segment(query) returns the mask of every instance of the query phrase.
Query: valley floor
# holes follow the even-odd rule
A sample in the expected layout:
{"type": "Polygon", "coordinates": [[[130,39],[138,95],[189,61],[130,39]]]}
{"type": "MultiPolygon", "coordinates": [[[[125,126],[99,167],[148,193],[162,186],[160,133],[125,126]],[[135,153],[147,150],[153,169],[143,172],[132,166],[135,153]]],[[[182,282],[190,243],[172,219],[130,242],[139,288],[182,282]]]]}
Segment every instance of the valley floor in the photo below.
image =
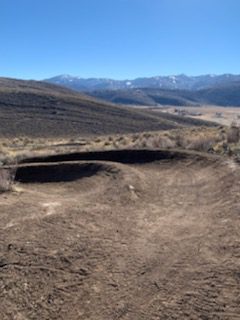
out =
{"type": "MultiPolygon", "coordinates": [[[[240,125],[240,108],[238,107],[227,107],[215,106],[211,106],[191,107],[188,106],[184,107],[172,107],[160,108],[159,110],[171,113],[176,115],[184,113],[188,117],[196,118],[202,120],[215,122],[221,124],[219,125],[224,125],[229,126],[234,122],[239,123],[240,125]]],[[[154,110],[156,111],[159,109],[155,108],[154,110]]]]}

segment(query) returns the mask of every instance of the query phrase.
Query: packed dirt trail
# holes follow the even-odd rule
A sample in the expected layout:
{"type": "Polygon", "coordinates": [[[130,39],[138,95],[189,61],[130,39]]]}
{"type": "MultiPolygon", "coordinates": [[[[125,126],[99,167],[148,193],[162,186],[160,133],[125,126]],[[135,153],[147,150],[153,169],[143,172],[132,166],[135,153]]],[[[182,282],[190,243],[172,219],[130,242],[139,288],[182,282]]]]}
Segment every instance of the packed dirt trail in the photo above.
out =
{"type": "Polygon", "coordinates": [[[52,319],[61,320],[103,320],[203,319],[240,320],[240,225],[239,221],[240,207],[240,169],[238,164],[210,156],[198,156],[186,153],[183,157],[174,157],[153,161],[121,163],[114,161],[93,160],[37,164],[25,164],[17,173],[16,192],[0,194],[0,320],[52,319]]]}

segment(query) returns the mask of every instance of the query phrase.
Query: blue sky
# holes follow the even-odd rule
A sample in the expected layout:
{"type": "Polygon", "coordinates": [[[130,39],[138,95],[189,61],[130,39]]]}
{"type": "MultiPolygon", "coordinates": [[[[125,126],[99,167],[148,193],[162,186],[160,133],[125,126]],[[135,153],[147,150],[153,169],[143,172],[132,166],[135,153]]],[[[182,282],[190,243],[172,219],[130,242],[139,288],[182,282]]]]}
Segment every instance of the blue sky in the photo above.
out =
{"type": "Polygon", "coordinates": [[[129,79],[142,76],[167,75],[184,73],[189,75],[230,73],[240,74],[240,0],[34,0],[0,0],[0,76],[30,79],[42,79],[57,75],[66,73],[83,77],[106,77],[118,79],[129,79]]]}

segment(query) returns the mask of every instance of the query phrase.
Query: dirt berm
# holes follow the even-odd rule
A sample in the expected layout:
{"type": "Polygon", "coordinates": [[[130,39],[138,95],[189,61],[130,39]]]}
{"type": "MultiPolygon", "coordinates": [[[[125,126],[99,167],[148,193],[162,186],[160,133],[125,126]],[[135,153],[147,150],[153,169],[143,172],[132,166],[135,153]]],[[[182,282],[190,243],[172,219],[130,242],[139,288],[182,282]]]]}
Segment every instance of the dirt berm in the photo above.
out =
{"type": "Polygon", "coordinates": [[[0,320],[33,320],[99,320],[212,319],[230,320],[239,319],[240,309],[240,225],[239,221],[240,205],[240,167],[233,161],[206,155],[176,151],[123,150],[118,151],[70,154],[31,159],[19,165],[16,174],[15,192],[0,194],[0,320]]]}

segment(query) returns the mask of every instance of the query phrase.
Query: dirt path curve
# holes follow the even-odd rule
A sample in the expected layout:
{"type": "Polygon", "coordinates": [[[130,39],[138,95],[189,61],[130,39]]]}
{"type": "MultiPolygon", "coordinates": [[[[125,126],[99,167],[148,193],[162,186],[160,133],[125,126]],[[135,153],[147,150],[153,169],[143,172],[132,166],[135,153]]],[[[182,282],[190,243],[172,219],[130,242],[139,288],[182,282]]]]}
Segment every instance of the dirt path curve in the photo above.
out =
{"type": "Polygon", "coordinates": [[[124,164],[115,162],[93,161],[83,161],[65,164],[48,164],[51,168],[31,169],[27,179],[31,176],[32,182],[17,184],[18,192],[0,195],[0,319],[7,319],[105,320],[123,319],[127,320],[180,319],[240,319],[240,225],[239,221],[240,205],[240,170],[238,165],[213,158],[197,158],[190,155],[182,159],[164,159],[152,162],[124,164]]]}

